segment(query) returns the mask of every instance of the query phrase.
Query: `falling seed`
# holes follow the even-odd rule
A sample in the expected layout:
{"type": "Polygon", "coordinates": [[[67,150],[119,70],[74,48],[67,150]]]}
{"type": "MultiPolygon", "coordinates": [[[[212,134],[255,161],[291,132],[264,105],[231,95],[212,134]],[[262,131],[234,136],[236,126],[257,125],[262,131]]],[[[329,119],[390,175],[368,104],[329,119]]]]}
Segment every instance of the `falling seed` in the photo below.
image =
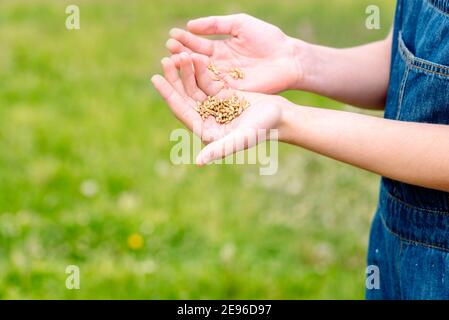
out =
{"type": "MultiPolygon", "coordinates": [[[[213,81],[224,81],[222,82],[226,83],[222,75],[222,72],[212,63],[210,63],[207,68],[210,71],[215,75],[212,78],[213,81]]],[[[232,78],[236,80],[240,80],[245,78],[245,75],[241,69],[237,68],[232,68],[227,72],[232,78]]]]}
{"type": "Polygon", "coordinates": [[[229,71],[230,76],[234,78],[236,80],[244,79],[244,77],[245,77],[243,72],[238,68],[234,68],[229,71]]]}
{"type": "Polygon", "coordinates": [[[220,76],[221,72],[217,69],[213,63],[212,63],[210,64],[209,64],[207,68],[213,73],[215,74],[213,75],[220,76]]]}
{"type": "MultiPolygon", "coordinates": [[[[222,124],[227,124],[242,114],[242,112],[249,107],[249,102],[242,98],[241,100],[237,95],[233,94],[232,96],[226,99],[220,99],[215,96],[209,96],[202,102],[198,101],[196,106],[194,108],[199,114],[204,121],[210,116],[214,117],[217,123],[222,124]]],[[[222,81],[222,90],[230,87],[223,77],[221,71],[211,62],[206,69],[212,72],[214,76],[212,78],[213,81],[222,81]]],[[[233,68],[227,72],[230,76],[237,80],[244,78],[244,73],[238,68],[233,68]]]]}

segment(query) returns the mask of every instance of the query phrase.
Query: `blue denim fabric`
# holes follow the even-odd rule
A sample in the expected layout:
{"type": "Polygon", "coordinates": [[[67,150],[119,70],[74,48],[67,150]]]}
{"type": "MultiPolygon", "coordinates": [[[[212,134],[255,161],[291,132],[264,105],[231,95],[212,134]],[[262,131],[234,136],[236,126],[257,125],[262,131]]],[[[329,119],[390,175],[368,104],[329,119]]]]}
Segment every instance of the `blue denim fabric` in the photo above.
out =
{"type": "MultiPolygon", "coordinates": [[[[410,185],[383,177],[378,207],[372,226],[368,256],[368,265],[376,265],[379,269],[380,289],[366,289],[366,299],[449,299],[449,193],[410,185]]],[[[395,120],[449,125],[449,0],[398,0],[395,20],[390,83],[385,113],[386,118],[395,120]]]]}

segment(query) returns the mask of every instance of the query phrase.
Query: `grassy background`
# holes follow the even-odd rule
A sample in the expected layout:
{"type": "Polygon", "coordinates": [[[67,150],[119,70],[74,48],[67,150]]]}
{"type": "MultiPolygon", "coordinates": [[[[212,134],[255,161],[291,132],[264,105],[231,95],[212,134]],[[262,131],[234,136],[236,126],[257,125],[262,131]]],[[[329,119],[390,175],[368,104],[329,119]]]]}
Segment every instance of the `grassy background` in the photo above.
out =
{"type": "MultiPolygon", "coordinates": [[[[149,82],[150,75],[160,71],[159,61],[166,54],[164,45],[170,27],[184,25],[188,19],[204,15],[246,12],[278,25],[290,35],[318,43],[342,47],[379,39],[388,33],[393,13],[394,1],[387,0],[215,1],[117,0],[39,1],[2,0],[0,4],[0,299],[40,298],[275,298],[356,298],[363,298],[365,257],[370,220],[376,204],[379,177],[290,146],[281,146],[279,173],[271,177],[260,177],[256,166],[210,166],[200,170],[194,166],[173,166],[169,161],[170,131],[181,126],[172,116],[149,82]],[[373,32],[365,28],[365,7],[370,4],[380,5],[383,29],[373,32]],[[65,29],[65,6],[78,3],[81,11],[81,30],[72,32],[65,29]],[[74,264],[81,269],[81,290],[66,290],[65,267],[74,264]]],[[[337,103],[310,94],[291,92],[286,95],[297,103],[326,107],[345,108],[337,103]]]]}

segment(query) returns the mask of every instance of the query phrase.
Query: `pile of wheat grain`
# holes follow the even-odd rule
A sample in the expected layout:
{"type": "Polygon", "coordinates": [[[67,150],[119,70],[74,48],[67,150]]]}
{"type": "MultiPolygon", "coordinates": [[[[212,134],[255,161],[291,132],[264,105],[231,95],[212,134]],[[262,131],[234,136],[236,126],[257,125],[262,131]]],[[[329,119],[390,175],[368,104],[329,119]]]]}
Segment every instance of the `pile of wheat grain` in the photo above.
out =
{"type": "MultiPolygon", "coordinates": [[[[242,112],[248,108],[250,104],[245,98],[239,98],[235,93],[231,97],[222,99],[218,98],[215,96],[208,96],[207,99],[201,102],[197,102],[197,105],[195,109],[200,115],[203,120],[207,119],[209,116],[213,116],[218,124],[227,124],[242,114],[242,112]]],[[[212,63],[207,68],[214,74],[213,81],[224,81],[224,87],[227,87],[227,83],[222,76],[222,72],[217,69],[212,63]]],[[[237,80],[244,78],[244,74],[239,68],[233,68],[228,72],[230,76],[237,80]]]]}
{"type": "Polygon", "coordinates": [[[244,99],[240,99],[237,95],[233,94],[230,98],[220,99],[214,96],[209,96],[206,100],[202,102],[198,102],[195,110],[199,113],[203,120],[207,119],[210,115],[214,117],[217,123],[222,124],[226,124],[230,122],[236,118],[241,115],[241,113],[249,107],[249,103],[244,99]]]}

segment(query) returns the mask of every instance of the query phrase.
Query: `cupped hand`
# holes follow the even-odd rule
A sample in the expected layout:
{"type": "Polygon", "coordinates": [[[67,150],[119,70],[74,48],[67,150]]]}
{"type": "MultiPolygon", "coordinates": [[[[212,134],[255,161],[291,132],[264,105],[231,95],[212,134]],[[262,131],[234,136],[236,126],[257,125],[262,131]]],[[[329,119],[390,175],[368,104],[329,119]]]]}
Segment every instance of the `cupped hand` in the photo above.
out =
{"type": "Polygon", "coordinates": [[[197,157],[196,163],[201,166],[214,160],[223,158],[231,154],[253,146],[267,139],[277,138],[273,129],[279,129],[282,124],[284,108],[290,103],[283,97],[241,91],[225,88],[212,79],[207,69],[208,58],[200,55],[189,55],[184,53],[180,55],[180,70],[179,74],[173,60],[165,57],[162,61],[164,76],[156,75],[152,77],[152,82],[157,90],[166,101],[176,117],[192,131],[199,136],[206,145],[197,157]],[[197,102],[205,100],[207,96],[198,84],[219,98],[225,98],[235,94],[241,99],[246,99],[250,105],[241,115],[227,124],[218,124],[212,116],[203,121],[195,109],[197,102]]]}
{"type": "Polygon", "coordinates": [[[242,70],[245,75],[244,80],[236,80],[231,77],[226,78],[232,88],[241,90],[271,94],[280,92],[292,88],[299,82],[303,75],[302,68],[296,56],[301,49],[302,42],[289,37],[277,27],[248,15],[244,14],[225,16],[213,16],[190,21],[187,26],[188,31],[175,28],[170,31],[171,38],[167,42],[167,47],[173,55],[174,62],[178,64],[178,54],[182,52],[193,52],[209,56],[217,68],[224,71],[237,67],[242,70]],[[202,35],[225,35],[230,36],[223,40],[212,40],[200,36],[202,35]]]}

